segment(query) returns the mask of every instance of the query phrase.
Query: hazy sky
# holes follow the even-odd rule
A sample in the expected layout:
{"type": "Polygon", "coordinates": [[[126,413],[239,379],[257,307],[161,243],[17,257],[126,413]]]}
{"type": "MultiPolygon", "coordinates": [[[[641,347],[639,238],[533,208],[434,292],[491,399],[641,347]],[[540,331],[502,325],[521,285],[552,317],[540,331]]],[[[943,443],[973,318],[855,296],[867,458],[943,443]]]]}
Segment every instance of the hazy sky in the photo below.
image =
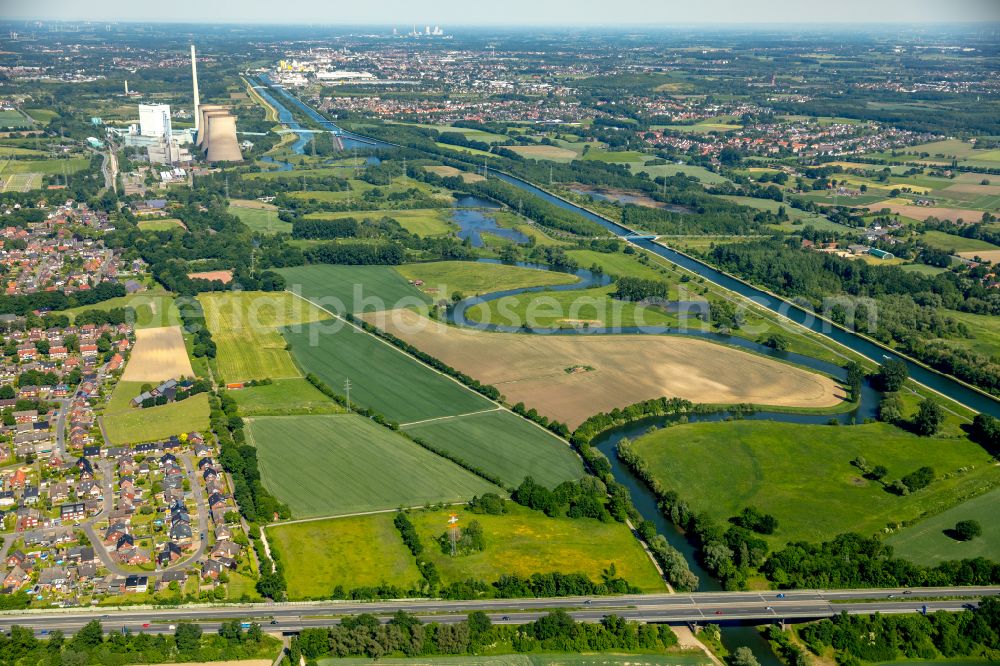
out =
{"type": "Polygon", "coordinates": [[[279,0],[45,0],[0,0],[0,17],[8,19],[43,19],[140,21],[369,24],[405,26],[414,23],[446,26],[469,25],[610,25],[621,24],[662,25],[700,23],[810,23],[919,22],[926,23],[1000,21],[1000,0],[497,0],[301,0],[286,3],[279,0]]]}

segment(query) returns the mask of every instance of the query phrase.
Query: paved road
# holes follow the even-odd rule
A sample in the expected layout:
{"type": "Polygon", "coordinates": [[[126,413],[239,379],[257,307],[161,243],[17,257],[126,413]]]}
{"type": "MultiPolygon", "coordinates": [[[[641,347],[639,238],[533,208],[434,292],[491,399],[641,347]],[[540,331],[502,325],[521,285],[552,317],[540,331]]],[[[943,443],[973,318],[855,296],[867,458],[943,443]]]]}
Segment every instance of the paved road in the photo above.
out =
{"type": "Polygon", "coordinates": [[[61,629],[69,634],[93,619],[99,619],[109,629],[129,628],[135,631],[167,631],[170,624],[183,620],[197,621],[208,631],[216,630],[221,622],[236,618],[256,621],[276,630],[295,631],[304,628],[337,624],[341,616],[366,612],[378,615],[386,622],[396,610],[405,610],[427,621],[459,622],[472,610],[484,610],[495,622],[518,624],[532,621],[556,608],[562,608],[580,621],[599,621],[604,615],[613,614],[638,621],[682,624],[712,622],[761,622],[829,617],[844,611],[852,614],[920,612],[925,604],[928,611],[957,611],[985,596],[1000,594],[1000,586],[957,588],[920,588],[907,595],[901,590],[859,590],[823,591],[810,590],[787,592],[782,600],[772,592],[700,593],[681,595],[631,595],[627,596],[459,601],[425,600],[381,602],[343,602],[256,604],[204,607],[103,610],[85,609],[60,611],[10,612],[0,614],[0,628],[14,624],[31,625],[37,632],[61,629]]]}

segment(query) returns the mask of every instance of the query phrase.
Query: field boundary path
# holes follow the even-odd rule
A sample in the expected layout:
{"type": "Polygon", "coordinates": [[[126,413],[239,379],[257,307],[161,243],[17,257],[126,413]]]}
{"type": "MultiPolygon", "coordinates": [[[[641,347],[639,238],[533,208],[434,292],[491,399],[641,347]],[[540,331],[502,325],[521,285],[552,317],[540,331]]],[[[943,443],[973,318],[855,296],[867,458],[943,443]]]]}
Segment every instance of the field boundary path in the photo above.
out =
{"type": "Polygon", "coordinates": [[[459,419],[465,417],[479,414],[490,413],[498,411],[503,411],[503,406],[499,405],[496,408],[483,410],[455,415],[448,415],[404,423],[400,423],[398,427],[403,428],[416,425],[445,420],[459,419]]]}

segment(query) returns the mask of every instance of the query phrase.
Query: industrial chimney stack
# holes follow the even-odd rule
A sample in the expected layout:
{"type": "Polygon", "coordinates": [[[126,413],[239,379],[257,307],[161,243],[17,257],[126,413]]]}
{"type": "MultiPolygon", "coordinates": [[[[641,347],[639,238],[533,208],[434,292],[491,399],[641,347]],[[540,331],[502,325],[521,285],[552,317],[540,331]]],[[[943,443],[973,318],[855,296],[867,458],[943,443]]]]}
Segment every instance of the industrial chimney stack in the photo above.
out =
{"type": "Polygon", "coordinates": [[[195,124],[195,129],[196,135],[200,128],[199,107],[200,105],[199,96],[195,47],[192,43],[191,48],[191,60],[193,87],[193,100],[194,107],[193,112],[195,124]]]}

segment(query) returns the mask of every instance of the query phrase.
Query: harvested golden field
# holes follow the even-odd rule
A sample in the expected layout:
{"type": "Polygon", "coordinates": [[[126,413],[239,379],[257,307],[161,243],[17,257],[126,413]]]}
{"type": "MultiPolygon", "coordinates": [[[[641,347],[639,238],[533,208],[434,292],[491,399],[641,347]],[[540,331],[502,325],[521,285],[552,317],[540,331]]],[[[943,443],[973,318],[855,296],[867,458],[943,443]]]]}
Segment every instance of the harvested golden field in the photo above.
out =
{"type": "Polygon", "coordinates": [[[895,203],[892,199],[863,206],[872,211],[879,211],[887,208],[893,213],[923,221],[930,217],[935,217],[941,220],[956,221],[960,219],[966,222],[972,222],[981,220],[984,211],[975,210],[914,205],[895,203]]]}
{"type": "Polygon", "coordinates": [[[481,174],[463,171],[451,166],[439,165],[441,166],[428,166],[424,167],[425,170],[445,178],[458,176],[462,178],[464,182],[469,183],[482,181],[486,179],[481,174]]]}
{"type": "Polygon", "coordinates": [[[1000,265],[1000,250],[981,250],[977,251],[968,251],[958,252],[959,256],[969,259],[974,259],[978,257],[984,261],[988,261],[995,265],[1000,265]]]}
{"type": "Polygon", "coordinates": [[[194,375],[179,326],[161,327],[135,330],[136,341],[121,381],[138,382],[155,382],[175,378],[194,375]]]}
{"type": "Polygon", "coordinates": [[[653,398],[682,397],[697,403],[742,403],[803,408],[827,408],[839,405],[847,393],[833,379],[764,357],[699,339],[676,336],[634,335],[540,335],[485,332],[449,326],[430,320],[408,309],[364,314],[368,321],[484,383],[496,386],[511,403],[521,402],[573,429],[593,414],[653,398]],[[567,368],[592,368],[584,372],[567,372],[567,368]]]}

